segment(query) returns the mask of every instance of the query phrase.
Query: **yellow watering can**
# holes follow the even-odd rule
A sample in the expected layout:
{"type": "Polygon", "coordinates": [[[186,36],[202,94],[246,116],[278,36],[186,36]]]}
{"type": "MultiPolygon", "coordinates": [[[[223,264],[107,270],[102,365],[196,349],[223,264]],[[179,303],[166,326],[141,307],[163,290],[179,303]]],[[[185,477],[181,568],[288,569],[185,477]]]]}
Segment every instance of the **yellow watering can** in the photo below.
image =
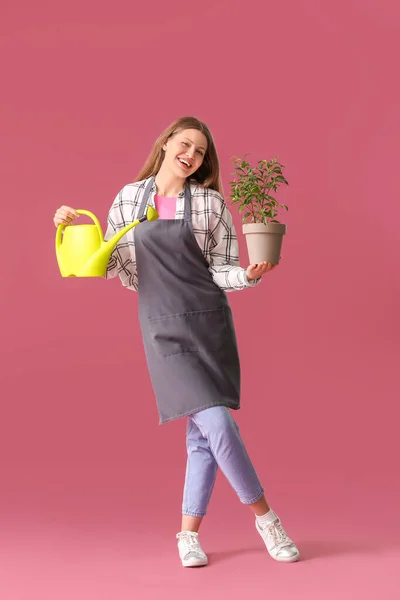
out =
{"type": "Polygon", "coordinates": [[[155,221],[159,215],[155,209],[149,206],[145,215],[126,226],[108,241],[104,241],[102,229],[97,217],[88,210],[79,210],[75,212],[89,216],[95,223],[70,226],[60,224],[57,229],[55,243],[57,260],[62,277],[101,277],[105,276],[109,260],[112,252],[118,242],[128,231],[144,220],[155,221]]]}

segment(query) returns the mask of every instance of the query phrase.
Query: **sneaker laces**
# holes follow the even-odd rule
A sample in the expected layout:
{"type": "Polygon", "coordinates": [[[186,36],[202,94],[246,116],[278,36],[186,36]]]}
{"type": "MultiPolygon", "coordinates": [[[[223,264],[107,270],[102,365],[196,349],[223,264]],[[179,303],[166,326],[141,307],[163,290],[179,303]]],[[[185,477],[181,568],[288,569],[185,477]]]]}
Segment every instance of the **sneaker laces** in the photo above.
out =
{"type": "Polygon", "coordinates": [[[183,542],[185,544],[185,548],[186,552],[200,552],[202,555],[203,553],[199,544],[198,535],[196,532],[186,531],[182,531],[184,532],[179,532],[176,536],[178,540],[183,542]]]}
{"type": "Polygon", "coordinates": [[[285,532],[279,519],[272,522],[267,528],[268,535],[272,537],[275,547],[279,548],[285,546],[291,545],[292,542],[285,532]]]}

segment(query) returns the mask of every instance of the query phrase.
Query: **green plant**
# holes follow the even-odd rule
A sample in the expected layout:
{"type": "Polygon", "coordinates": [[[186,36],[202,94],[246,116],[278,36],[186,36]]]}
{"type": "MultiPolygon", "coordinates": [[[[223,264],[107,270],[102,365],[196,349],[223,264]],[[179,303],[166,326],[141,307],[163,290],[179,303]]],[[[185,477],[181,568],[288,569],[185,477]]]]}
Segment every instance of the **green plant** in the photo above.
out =
{"type": "Polygon", "coordinates": [[[271,195],[271,190],[275,193],[281,184],[289,185],[282,173],[283,165],[278,161],[276,156],[271,161],[263,160],[258,161],[257,166],[253,167],[246,161],[247,153],[243,158],[233,157],[235,168],[234,174],[235,178],[233,181],[229,182],[231,186],[231,192],[230,197],[233,203],[238,205],[239,212],[246,211],[242,218],[243,223],[247,222],[252,223],[262,223],[266,225],[269,223],[280,223],[275,217],[278,215],[280,209],[288,209],[287,205],[278,203],[275,198],[271,195]]]}

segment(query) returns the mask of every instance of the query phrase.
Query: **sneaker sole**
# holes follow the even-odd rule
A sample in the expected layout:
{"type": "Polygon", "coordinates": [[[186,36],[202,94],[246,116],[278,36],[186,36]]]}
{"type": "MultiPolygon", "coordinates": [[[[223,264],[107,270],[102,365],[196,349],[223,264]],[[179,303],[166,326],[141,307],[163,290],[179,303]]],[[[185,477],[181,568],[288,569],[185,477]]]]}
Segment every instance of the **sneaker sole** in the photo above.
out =
{"type": "Polygon", "coordinates": [[[208,558],[200,560],[191,559],[183,560],[181,561],[184,568],[185,567],[195,567],[206,566],[208,563],[208,558]]]}
{"type": "Polygon", "coordinates": [[[300,557],[300,553],[292,557],[275,557],[268,551],[269,554],[275,561],[280,562],[294,562],[298,561],[300,557]]]}

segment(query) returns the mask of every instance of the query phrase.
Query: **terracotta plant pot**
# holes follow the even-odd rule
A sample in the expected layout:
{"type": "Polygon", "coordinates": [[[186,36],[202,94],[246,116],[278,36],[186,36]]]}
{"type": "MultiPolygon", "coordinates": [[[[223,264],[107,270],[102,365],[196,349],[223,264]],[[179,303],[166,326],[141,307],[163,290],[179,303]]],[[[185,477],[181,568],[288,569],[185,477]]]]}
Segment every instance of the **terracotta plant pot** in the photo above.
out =
{"type": "Polygon", "coordinates": [[[250,264],[259,263],[265,261],[272,263],[274,265],[279,263],[283,238],[286,233],[287,225],[279,223],[269,223],[265,225],[261,223],[250,223],[242,225],[242,231],[245,236],[250,264]]]}

